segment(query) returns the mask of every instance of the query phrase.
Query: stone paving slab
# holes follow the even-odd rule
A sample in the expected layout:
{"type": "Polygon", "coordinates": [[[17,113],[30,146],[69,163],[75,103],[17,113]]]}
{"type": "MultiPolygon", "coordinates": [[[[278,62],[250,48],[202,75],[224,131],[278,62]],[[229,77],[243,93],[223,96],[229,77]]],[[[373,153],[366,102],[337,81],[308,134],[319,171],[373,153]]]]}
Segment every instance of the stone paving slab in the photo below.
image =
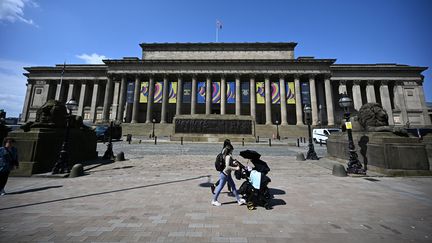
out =
{"type": "MultiPolygon", "coordinates": [[[[187,148],[190,155],[175,152],[181,151],[173,145],[160,146],[140,145],[128,147],[122,143],[116,143],[113,149],[133,148],[139,152],[133,153],[129,149],[126,155],[130,160],[86,168],[88,175],[76,178],[10,178],[6,189],[9,194],[0,198],[0,242],[429,242],[432,235],[432,177],[407,177],[401,178],[377,177],[377,181],[368,181],[363,178],[347,177],[334,177],[326,164],[332,161],[295,161],[295,154],[300,148],[276,147],[269,149],[259,146],[254,148],[263,154],[262,160],[267,161],[272,170],[269,174],[272,180],[269,186],[274,194],[273,210],[258,209],[251,211],[244,206],[238,206],[233,197],[228,196],[225,189],[220,197],[221,207],[210,206],[212,196],[208,186],[217,179],[217,173],[214,169],[215,154],[209,157],[212,145],[192,146],[187,148]]],[[[218,151],[219,147],[213,144],[213,150],[218,151]]],[[[236,181],[238,187],[242,182],[236,181]]]]}

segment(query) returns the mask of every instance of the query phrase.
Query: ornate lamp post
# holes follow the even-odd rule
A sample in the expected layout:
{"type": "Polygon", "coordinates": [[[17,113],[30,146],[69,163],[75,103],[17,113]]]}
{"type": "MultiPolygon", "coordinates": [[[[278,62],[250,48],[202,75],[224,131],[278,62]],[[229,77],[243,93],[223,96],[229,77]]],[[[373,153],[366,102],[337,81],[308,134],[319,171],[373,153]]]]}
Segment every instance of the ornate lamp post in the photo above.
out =
{"type": "Polygon", "coordinates": [[[343,108],[344,110],[345,125],[348,136],[348,144],[349,156],[349,160],[347,164],[347,173],[362,174],[366,174],[366,170],[362,169],[362,165],[360,161],[358,160],[358,156],[356,152],[355,147],[353,140],[352,133],[352,126],[350,120],[350,116],[349,107],[351,107],[353,103],[352,99],[348,97],[345,92],[339,100],[339,106],[343,108]]]}
{"type": "Polygon", "coordinates": [[[280,140],[279,127],[278,129],[279,123],[279,121],[277,120],[275,121],[276,125],[276,131],[277,129],[276,137],[279,141],[280,140]]]}
{"type": "Polygon", "coordinates": [[[66,173],[64,172],[69,173],[68,156],[68,143],[70,130],[70,126],[72,114],[72,110],[76,109],[78,105],[76,101],[72,99],[65,104],[68,111],[68,113],[66,119],[66,128],[65,135],[61,150],[57,161],[53,168],[52,173],[53,174],[66,173]]]}
{"type": "Polygon", "coordinates": [[[305,119],[308,126],[309,142],[308,146],[308,150],[307,154],[306,159],[311,160],[317,160],[319,159],[314,149],[314,147],[312,139],[311,127],[311,123],[312,117],[311,118],[312,111],[311,107],[307,105],[304,107],[305,119]]]}
{"type": "Polygon", "coordinates": [[[152,130],[152,138],[156,137],[155,136],[155,124],[156,120],[154,119],[152,119],[152,125],[153,123],[152,130]]]}

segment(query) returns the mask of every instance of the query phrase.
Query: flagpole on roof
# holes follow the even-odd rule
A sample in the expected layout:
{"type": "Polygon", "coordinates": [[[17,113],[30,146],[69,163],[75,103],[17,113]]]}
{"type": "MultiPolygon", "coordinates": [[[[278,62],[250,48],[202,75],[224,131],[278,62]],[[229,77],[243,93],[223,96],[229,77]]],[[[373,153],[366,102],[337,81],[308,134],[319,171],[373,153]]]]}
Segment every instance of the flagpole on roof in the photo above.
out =
{"type": "Polygon", "coordinates": [[[56,91],[55,100],[61,101],[62,99],[62,82],[66,66],[66,61],[64,61],[64,65],[63,65],[61,74],[60,78],[59,89],[57,93],[56,91]]]}
{"type": "Polygon", "coordinates": [[[222,22],[218,20],[216,20],[216,42],[218,42],[219,29],[222,29],[222,22]]]}

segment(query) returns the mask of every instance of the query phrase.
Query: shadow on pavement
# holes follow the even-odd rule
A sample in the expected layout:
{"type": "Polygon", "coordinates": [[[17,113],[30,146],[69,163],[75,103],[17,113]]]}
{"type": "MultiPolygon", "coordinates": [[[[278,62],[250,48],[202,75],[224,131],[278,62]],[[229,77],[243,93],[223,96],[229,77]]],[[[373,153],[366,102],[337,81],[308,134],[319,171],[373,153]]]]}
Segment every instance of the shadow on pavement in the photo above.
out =
{"type": "Polygon", "coordinates": [[[270,194],[273,195],[282,195],[286,194],[286,192],[282,190],[275,188],[269,188],[270,194]]]}
{"type": "Polygon", "coordinates": [[[272,207],[282,205],[286,205],[286,202],[282,199],[271,199],[269,202],[272,207]]]}
{"type": "Polygon", "coordinates": [[[37,188],[28,189],[24,190],[18,191],[7,193],[8,195],[21,194],[27,193],[40,191],[54,188],[59,188],[64,186],[60,185],[57,185],[59,186],[49,186],[37,188]]]}
{"type": "Polygon", "coordinates": [[[44,201],[40,202],[26,204],[8,207],[0,208],[0,211],[11,209],[26,207],[38,205],[51,203],[65,201],[75,199],[101,195],[113,193],[133,190],[145,188],[149,187],[153,187],[162,185],[178,183],[183,182],[205,178],[209,177],[209,175],[205,175],[201,176],[189,178],[177,180],[158,183],[127,188],[108,191],[77,196],[70,197],[51,200],[44,201]]]}

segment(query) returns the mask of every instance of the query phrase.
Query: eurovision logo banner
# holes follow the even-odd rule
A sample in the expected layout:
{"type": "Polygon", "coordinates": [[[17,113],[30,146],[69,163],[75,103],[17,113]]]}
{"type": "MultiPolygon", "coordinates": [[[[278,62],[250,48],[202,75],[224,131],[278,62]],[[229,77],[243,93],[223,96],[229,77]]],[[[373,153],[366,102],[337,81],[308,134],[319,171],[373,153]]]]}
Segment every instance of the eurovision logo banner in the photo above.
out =
{"type": "Polygon", "coordinates": [[[162,103],[162,94],[163,86],[163,82],[155,82],[154,93],[154,103],[162,103]]]}
{"type": "Polygon", "coordinates": [[[226,102],[230,104],[236,103],[235,102],[235,82],[227,82],[227,91],[226,102]]]}
{"type": "Polygon", "coordinates": [[[205,99],[206,89],[205,85],[206,87],[206,82],[198,82],[197,89],[197,103],[201,104],[205,104],[205,99]]]}
{"type": "Polygon", "coordinates": [[[127,89],[127,93],[126,102],[130,104],[132,104],[134,101],[134,86],[135,88],[134,82],[129,82],[131,83],[128,83],[127,89]]]}
{"type": "Polygon", "coordinates": [[[274,104],[280,104],[280,96],[279,83],[273,82],[271,84],[271,103],[274,104]]]}
{"type": "Polygon", "coordinates": [[[264,82],[256,82],[256,103],[259,104],[265,104],[265,97],[264,82]]]}
{"type": "Polygon", "coordinates": [[[139,102],[142,103],[147,103],[148,101],[149,84],[148,82],[141,82],[140,94],[140,98],[139,102]]]}
{"type": "Polygon", "coordinates": [[[286,85],[286,94],[287,104],[295,104],[295,101],[294,82],[287,82],[286,85]]]}
{"type": "Polygon", "coordinates": [[[169,89],[169,96],[168,103],[176,103],[177,99],[177,82],[170,82],[169,89]]]}
{"type": "Polygon", "coordinates": [[[220,86],[220,82],[212,82],[213,89],[212,90],[212,103],[215,104],[219,104],[221,100],[221,93],[220,86]]]}
{"type": "Polygon", "coordinates": [[[183,103],[190,103],[191,101],[191,90],[192,86],[191,82],[185,82],[183,86],[183,103]]]}

